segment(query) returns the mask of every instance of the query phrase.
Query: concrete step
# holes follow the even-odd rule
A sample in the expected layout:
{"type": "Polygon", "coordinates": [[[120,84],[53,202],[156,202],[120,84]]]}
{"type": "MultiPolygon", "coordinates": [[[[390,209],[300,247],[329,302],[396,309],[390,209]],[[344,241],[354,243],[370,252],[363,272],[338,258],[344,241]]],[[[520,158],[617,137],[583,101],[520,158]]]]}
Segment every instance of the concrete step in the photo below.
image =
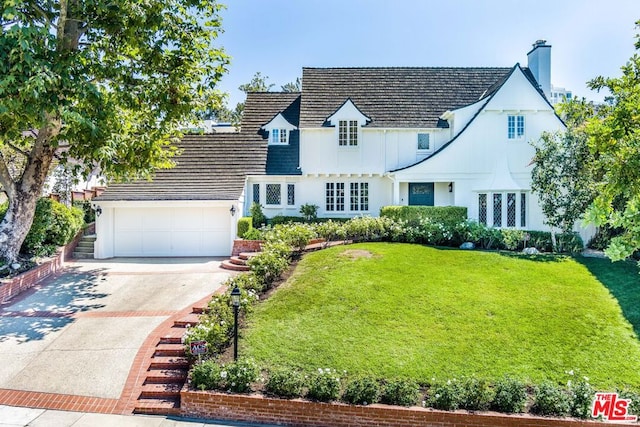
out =
{"type": "Polygon", "coordinates": [[[76,247],[79,248],[89,248],[93,249],[95,244],[95,240],[88,241],[84,240],[80,240],[77,245],[76,247]]]}
{"type": "Polygon", "coordinates": [[[226,260],[221,263],[220,267],[224,269],[241,272],[250,271],[249,267],[245,265],[238,265],[234,264],[229,261],[226,260]]]}
{"type": "Polygon", "coordinates": [[[73,258],[76,259],[92,259],[95,257],[94,256],[93,252],[89,253],[80,252],[76,252],[74,251],[72,255],[73,258]]]}
{"type": "Polygon", "coordinates": [[[186,381],[188,372],[187,369],[150,369],[146,374],[145,384],[161,384],[178,383],[182,385],[186,381]]]}
{"type": "Polygon", "coordinates": [[[143,385],[139,399],[167,399],[165,398],[174,399],[179,398],[181,389],[183,385],[176,383],[171,383],[169,384],[147,384],[143,385]]]}
{"type": "Polygon", "coordinates": [[[163,399],[144,399],[138,400],[134,409],[134,413],[138,414],[155,415],[180,415],[180,402],[179,398],[175,399],[167,398],[163,399]]]}
{"type": "Polygon", "coordinates": [[[158,356],[152,358],[150,364],[149,369],[155,369],[153,370],[164,369],[189,369],[189,362],[186,357],[174,356],[158,356]]]}
{"type": "Polygon", "coordinates": [[[248,260],[238,257],[234,257],[236,256],[229,258],[229,262],[230,262],[233,264],[244,266],[246,265],[246,261],[248,260]]]}
{"type": "Polygon", "coordinates": [[[180,357],[185,356],[184,346],[179,343],[173,343],[169,344],[158,344],[155,350],[154,357],[168,357],[175,356],[180,357]]]}
{"type": "Polygon", "coordinates": [[[97,239],[97,235],[95,234],[87,234],[89,235],[85,235],[81,238],[84,240],[91,240],[95,241],[97,239]]]}
{"type": "Polygon", "coordinates": [[[199,315],[195,313],[191,313],[191,314],[185,316],[179,319],[174,322],[174,327],[187,327],[187,325],[192,326],[196,326],[199,322],[199,315]]]}

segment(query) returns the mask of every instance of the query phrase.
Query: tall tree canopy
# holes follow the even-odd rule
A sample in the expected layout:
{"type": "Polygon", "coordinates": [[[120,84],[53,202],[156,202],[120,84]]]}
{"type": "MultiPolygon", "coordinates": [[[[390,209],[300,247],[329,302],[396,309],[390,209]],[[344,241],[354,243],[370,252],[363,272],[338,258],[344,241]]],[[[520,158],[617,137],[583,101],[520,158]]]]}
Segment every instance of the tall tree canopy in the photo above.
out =
{"type": "Polygon", "coordinates": [[[212,44],[221,30],[219,15],[221,5],[211,0],[58,0],[2,0],[0,37],[0,189],[9,199],[9,208],[0,225],[0,256],[10,261],[15,259],[32,222],[36,201],[41,194],[49,170],[56,156],[63,165],[68,157],[80,160],[86,172],[98,167],[107,176],[113,178],[130,178],[148,175],[158,167],[167,167],[174,152],[170,145],[181,123],[193,121],[199,111],[220,103],[220,95],[213,89],[226,69],[228,57],[212,44]]]}
{"type": "MultiPolygon", "coordinates": [[[[588,220],[598,225],[606,225],[624,230],[621,235],[613,238],[605,253],[613,260],[624,259],[640,247],[640,57],[637,53],[640,49],[640,39],[637,34],[636,52],[622,68],[622,76],[614,78],[597,77],[588,83],[592,89],[610,91],[608,102],[599,108],[595,117],[588,122],[587,131],[589,135],[588,144],[594,158],[593,166],[603,178],[597,182],[597,195],[586,216],[588,220]]],[[[640,21],[636,21],[636,28],[640,28],[640,21]]]]}

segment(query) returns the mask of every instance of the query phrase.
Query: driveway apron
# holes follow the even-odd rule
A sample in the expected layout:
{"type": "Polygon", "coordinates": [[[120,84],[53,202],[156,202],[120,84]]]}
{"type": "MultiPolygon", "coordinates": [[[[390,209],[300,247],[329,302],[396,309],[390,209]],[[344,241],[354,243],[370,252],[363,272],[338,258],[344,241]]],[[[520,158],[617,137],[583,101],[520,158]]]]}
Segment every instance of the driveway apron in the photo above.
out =
{"type": "Polygon", "coordinates": [[[115,399],[120,397],[136,354],[147,336],[164,321],[181,310],[213,293],[230,275],[219,268],[220,258],[187,258],[169,259],[119,258],[110,260],[85,260],[69,263],[65,272],[0,307],[0,389],[20,390],[115,399]]]}

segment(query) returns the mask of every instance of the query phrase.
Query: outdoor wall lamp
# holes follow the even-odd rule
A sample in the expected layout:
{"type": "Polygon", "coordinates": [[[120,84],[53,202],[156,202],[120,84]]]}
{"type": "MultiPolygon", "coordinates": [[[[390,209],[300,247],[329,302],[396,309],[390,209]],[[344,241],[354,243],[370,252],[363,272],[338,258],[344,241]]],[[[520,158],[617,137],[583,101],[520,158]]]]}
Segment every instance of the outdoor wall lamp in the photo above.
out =
{"type": "Polygon", "coordinates": [[[234,216],[236,211],[235,205],[232,205],[230,209],[230,212],[232,216],[234,216]]]}
{"type": "Polygon", "coordinates": [[[95,207],[96,217],[98,217],[102,214],[102,210],[101,206],[97,206],[95,207]]]}
{"type": "Polygon", "coordinates": [[[450,182],[448,185],[448,191],[451,193],[453,190],[453,182],[450,182]]]}
{"type": "Polygon", "coordinates": [[[240,299],[241,293],[236,284],[230,295],[231,297],[231,302],[233,307],[234,313],[234,361],[237,360],[238,354],[238,312],[240,304],[240,299]]]}

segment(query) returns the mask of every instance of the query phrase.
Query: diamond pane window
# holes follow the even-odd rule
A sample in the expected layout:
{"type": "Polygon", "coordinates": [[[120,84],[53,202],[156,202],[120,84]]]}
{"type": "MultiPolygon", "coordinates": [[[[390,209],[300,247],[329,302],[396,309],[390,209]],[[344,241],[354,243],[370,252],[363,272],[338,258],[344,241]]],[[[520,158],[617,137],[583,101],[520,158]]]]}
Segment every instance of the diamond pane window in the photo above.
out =
{"type": "Polygon", "coordinates": [[[516,193],[507,193],[507,227],[516,227],[516,193]]]}
{"type": "Polygon", "coordinates": [[[261,203],[260,202],[260,184],[253,184],[253,202],[257,204],[261,203]]]}
{"type": "Polygon", "coordinates": [[[526,227],[526,193],[521,193],[520,196],[520,226],[522,227],[526,227]]]}
{"type": "Polygon", "coordinates": [[[266,184],[266,205],[281,205],[281,184],[266,184]]]}
{"type": "Polygon", "coordinates": [[[502,227],[502,194],[493,194],[493,227],[502,227]]]}
{"type": "Polygon", "coordinates": [[[418,150],[429,150],[430,148],[430,135],[427,133],[419,133],[418,136],[418,150]]]}
{"type": "Polygon", "coordinates": [[[296,204],[295,203],[295,185],[293,184],[287,184],[287,205],[291,206],[296,204]]]}
{"type": "Polygon", "coordinates": [[[487,194],[479,194],[478,203],[479,204],[478,209],[479,209],[478,222],[485,225],[487,224],[487,194]]]}

